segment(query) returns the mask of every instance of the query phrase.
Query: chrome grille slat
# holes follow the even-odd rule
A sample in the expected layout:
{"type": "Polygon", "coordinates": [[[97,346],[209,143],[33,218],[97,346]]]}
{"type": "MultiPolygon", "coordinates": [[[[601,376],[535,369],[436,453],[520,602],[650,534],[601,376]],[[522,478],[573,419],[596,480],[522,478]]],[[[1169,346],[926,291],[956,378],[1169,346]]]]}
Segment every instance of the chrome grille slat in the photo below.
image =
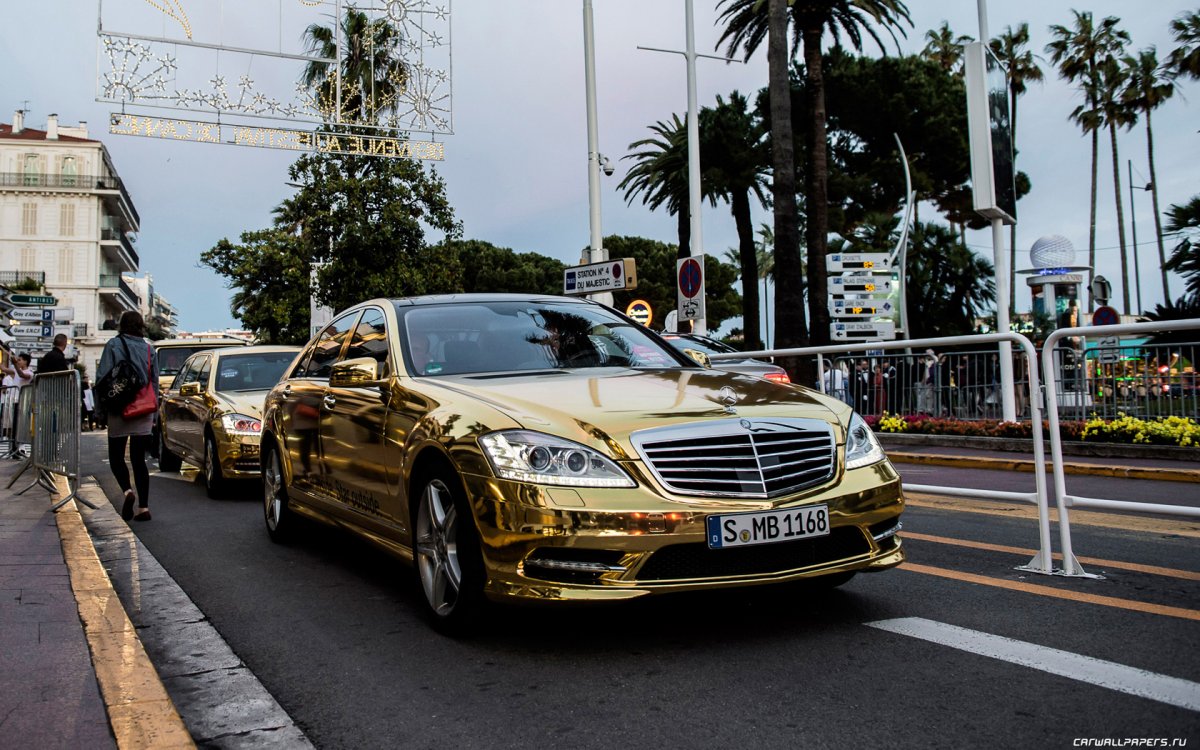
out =
{"type": "Polygon", "coordinates": [[[667,489],[682,494],[710,496],[758,498],[771,497],[798,491],[822,483],[833,474],[836,461],[836,444],[831,426],[822,420],[797,418],[753,419],[734,418],[637,432],[630,435],[635,447],[650,470],[667,489]]]}

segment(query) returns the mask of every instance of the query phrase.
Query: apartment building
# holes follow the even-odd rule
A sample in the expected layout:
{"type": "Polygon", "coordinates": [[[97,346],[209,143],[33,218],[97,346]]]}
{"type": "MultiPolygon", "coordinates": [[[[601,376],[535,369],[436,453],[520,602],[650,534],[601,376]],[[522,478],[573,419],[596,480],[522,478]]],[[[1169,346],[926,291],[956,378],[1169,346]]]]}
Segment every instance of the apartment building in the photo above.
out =
{"type": "MultiPolygon", "coordinates": [[[[103,143],[88,137],[87,123],[72,127],[61,126],[56,115],[49,115],[44,131],[24,126],[24,112],[17,111],[11,124],[0,123],[0,283],[11,284],[27,278],[43,284],[46,293],[57,298],[57,306],[74,308],[74,316],[69,327],[80,360],[93,378],[104,343],[115,334],[115,323],[125,310],[140,310],[144,301],[122,275],[139,271],[139,257],[133,242],[140,225],[140,217],[103,143]]],[[[36,350],[34,344],[15,344],[19,349],[36,350]]]]}
{"type": "Polygon", "coordinates": [[[152,275],[147,273],[141,275],[123,274],[123,279],[139,297],[141,301],[139,309],[150,330],[157,328],[162,334],[164,338],[170,338],[176,335],[178,323],[178,313],[175,307],[165,298],[156,292],[152,275]]]}

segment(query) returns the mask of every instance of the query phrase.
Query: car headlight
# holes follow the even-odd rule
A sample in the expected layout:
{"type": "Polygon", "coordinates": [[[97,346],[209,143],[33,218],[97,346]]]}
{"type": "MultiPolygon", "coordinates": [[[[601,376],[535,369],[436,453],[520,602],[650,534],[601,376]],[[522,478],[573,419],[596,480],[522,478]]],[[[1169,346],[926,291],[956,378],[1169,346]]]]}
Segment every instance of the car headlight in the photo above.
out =
{"type": "Polygon", "coordinates": [[[479,439],[497,477],[539,484],[586,487],[633,487],[637,484],[613,461],[586,446],[542,433],[519,430],[511,430],[484,435],[479,439]]]}
{"type": "Polygon", "coordinates": [[[257,418],[242,414],[225,414],[220,418],[222,427],[227,434],[238,435],[250,435],[257,436],[261,434],[261,421],[257,418]]]}
{"type": "Polygon", "coordinates": [[[860,416],[855,412],[851,416],[847,431],[846,452],[846,470],[867,466],[885,459],[885,454],[881,445],[870,428],[860,416]]]}

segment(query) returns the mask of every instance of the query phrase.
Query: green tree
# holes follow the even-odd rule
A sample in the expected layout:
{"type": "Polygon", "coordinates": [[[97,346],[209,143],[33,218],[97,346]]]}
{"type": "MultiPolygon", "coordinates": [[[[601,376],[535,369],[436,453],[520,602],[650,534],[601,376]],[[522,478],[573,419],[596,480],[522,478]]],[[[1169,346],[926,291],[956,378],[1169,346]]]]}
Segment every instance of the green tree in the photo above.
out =
{"type": "Polygon", "coordinates": [[[223,238],[212,248],[200,254],[200,262],[225,278],[227,287],[235,290],[231,302],[231,311],[246,329],[255,333],[257,339],[263,344],[302,344],[308,340],[310,333],[310,262],[296,233],[284,229],[275,228],[263,230],[242,232],[238,245],[223,238]]]}
{"type": "Polygon", "coordinates": [[[1200,11],[1190,11],[1182,14],[1171,22],[1171,31],[1178,46],[1173,50],[1168,59],[1168,65],[1176,77],[1188,76],[1194,79],[1200,79],[1200,11]]]}
{"type": "Polygon", "coordinates": [[[654,210],[663,207],[677,219],[678,246],[679,258],[687,257],[690,252],[690,231],[687,141],[686,123],[675,113],[669,122],[659,121],[648,127],[656,135],[633,142],[628,148],[635,151],[621,158],[636,160],[617,188],[624,190],[626,202],[631,204],[640,195],[643,204],[654,210]]]}
{"type": "Polygon", "coordinates": [[[1127,314],[1131,313],[1128,252],[1124,230],[1124,218],[1117,135],[1117,128],[1129,128],[1136,123],[1137,111],[1121,101],[1121,94],[1126,84],[1127,72],[1116,57],[1105,57],[1098,67],[1095,83],[1099,120],[1109,130],[1113,167],[1114,191],[1118,229],[1122,276],[1123,311],[1127,314]]]}
{"type": "MultiPolygon", "coordinates": [[[[1045,77],[1037,62],[1040,58],[1027,49],[1030,39],[1029,24],[1022,21],[1015,30],[1009,25],[999,37],[990,40],[990,48],[1005,68],[1008,86],[1011,129],[1015,169],[1017,150],[1017,128],[1018,124],[1017,109],[1019,97],[1026,92],[1028,82],[1041,82],[1045,77]]],[[[1014,222],[1010,227],[1010,243],[1009,284],[1010,294],[1009,307],[1010,315],[1015,314],[1017,247],[1016,232],[1018,226],[1014,222]]]]}
{"type": "Polygon", "coordinates": [[[925,35],[926,45],[921,52],[921,56],[935,63],[946,72],[957,75],[961,73],[963,49],[965,44],[973,41],[973,37],[966,35],[957,35],[951,30],[947,21],[943,20],[941,26],[935,30],[928,30],[925,35]]]}
{"type": "MultiPolygon", "coordinates": [[[[906,5],[900,0],[792,0],[791,19],[802,43],[806,84],[807,158],[805,201],[807,213],[805,245],[811,262],[808,269],[811,340],[816,344],[830,341],[827,278],[825,266],[829,228],[828,201],[828,153],[822,39],[828,32],[839,45],[843,36],[853,49],[861,49],[863,34],[871,37],[882,50],[884,45],[875,30],[878,25],[895,40],[895,32],[911,22],[906,5]]],[[[730,21],[720,41],[729,40],[728,53],[733,54],[741,46],[748,56],[755,50],[748,45],[756,38],[761,42],[761,32],[755,30],[769,22],[762,0],[722,0],[725,11],[719,19],[730,21]],[[748,7],[754,10],[752,14],[738,13],[748,7]]],[[[788,274],[799,272],[799,263],[797,256],[784,264],[777,259],[776,274],[781,286],[780,297],[784,294],[783,283],[788,274]]],[[[788,74],[782,70],[777,75],[772,68],[771,82],[781,88],[788,74]]],[[[777,299],[777,311],[792,303],[777,299]]],[[[777,313],[778,324],[782,329],[784,318],[777,313]]],[[[772,135],[779,137],[772,119],[772,135]]],[[[777,241],[781,235],[776,227],[777,241]]]]}
{"type": "MultiPolygon", "coordinates": [[[[342,80],[340,114],[337,107],[338,87],[329,63],[313,61],[308,62],[300,79],[313,92],[329,122],[375,123],[381,115],[394,115],[398,107],[398,99],[408,81],[408,71],[400,55],[401,38],[395,26],[384,19],[371,21],[364,12],[348,6],[341,22],[342,54],[340,69],[342,80]]],[[[303,34],[309,54],[329,59],[337,58],[338,36],[333,27],[311,24],[303,34]]]]}
{"type": "Polygon", "coordinates": [[[1168,232],[1182,234],[1182,239],[1172,252],[1171,257],[1164,266],[1165,270],[1175,271],[1184,277],[1186,295],[1181,300],[1180,306],[1187,303],[1194,307],[1200,305],[1200,194],[1184,204],[1173,205],[1167,210],[1168,223],[1166,228],[1168,232]]]}
{"type": "Polygon", "coordinates": [[[565,264],[557,259],[531,252],[520,253],[479,240],[447,240],[433,248],[439,256],[456,267],[459,281],[454,291],[468,292],[562,294],[565,264]]]}
{"type": "Polygon", "coordinates": [[[1148,159],[1150,175],[1150,185],[1164,295],[1164,300],[1171,300],[1170,295],[1163,234],[1158,201],[1158,186],[1155,166],[1152,121],[1152,111],[1160,106],[1174,94],[1174,83],[1166,66],[1159,65],[1154,46],[1138,52],[1137,56],[1125,56],[1124,63],[1127,74],[1125,87],[1121,95],[1123,103],[1135,112],[1144,115],[1146,128],[1148,159]]]}
{"type": "MultiPolygon", "coordinates": [[[[634,258],[637,267],[638,287],[633,290],[614,292],[614,308],[623,311],[635,298],[648,302],[653,310],[652,328],[660,329],[667,313],[676,308],[677,302],[675,278],[678,255],[675,245],[639,237],[610,236],[604,238],[603,242],[611,257],[634,258]]],[[[706,316],[708,328],[715,332],[723,322],[741,313],[741,297],[733,286],[737,278],[737,267],[720,261],[716,256],[705,254],[706,316]]]]}
{"type": "MultiPolygon", "coordinates": [[[[1109,16],[1096,25],[1090,12],[1073,11],[1074,26],[1052,25],[1049,30],[1053,38],[1044,49],[1058,68],[1060,76],[1069,82],[1077,82],[1087,102],[1071,116],[1091,138],[1091,191],[1089,237],[1089,259],[1090,275],[1094,276],[1095,271],[1098,146],[1099,129],[1103,123],[1098,96],[1102,88],[1098,66],[1106,59],[1115,57],[1129,40],[1128,34],[1116,27],[1120,19],[1109,16]]],[[[1093,305],[1089,291],[1089,310],[1093,305]]]]}
{"type": "Polygon", "coordinates": [[[764,129],[750,108],[746,97],[734,90],[727,102],[718,94],[716,107],[703,109],[699,118],[701,142],[700,154],[704,180],[710,194],[729,202],[739,240],[738,266],[742,283],[742,312],[745,344],[748,349],[760,349],[762,343],[759,339],[760,321],[760,300],[757,287],[758,265],[751,208],[753,197],[761,205],[766,205],[765,186],[769,161],[764,129]]]}
{"type": "Polygon", "coordinates": [[[970,251],[949,227],[928,223],[918,223],[913,229],[906,270],[908,299],[919,301],[919,311],[910,316],[910,338],[943,337],[974,333],[976,319],[984,308],[995,300],[994,270],[991,263],[970,251]]]}

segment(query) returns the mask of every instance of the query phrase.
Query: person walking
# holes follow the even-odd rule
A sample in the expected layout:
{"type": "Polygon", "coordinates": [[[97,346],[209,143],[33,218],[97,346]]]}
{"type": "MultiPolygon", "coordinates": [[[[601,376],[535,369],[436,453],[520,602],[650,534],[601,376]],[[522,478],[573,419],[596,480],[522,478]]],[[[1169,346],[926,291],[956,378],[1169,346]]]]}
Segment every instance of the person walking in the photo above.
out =
{"type": "MultiPolygon", "coordinates": [[[[124,494],[122,517],[127,520],[146,521],[152,520],[149,508],[149,474],[146,459],[151,447],[154,412],[128,419],[123,416],[121,408],[107,412],[108,426],[108,452],[111,470],[124,494]],[[129,469],[125,458],[127,445],[137,492],[131,487],[129,469]],[[137,505],[136,515],[134,511],[135,501],[137,505]]],[[[134,371],[148,378],[158,397],[158,377],[151,348],[145,337],[145,323],[139,312],[127,311],[122,314],[118,326],[118,335],[106,342],[97,370],[97,382],[101,381],[122,361],[128,362],[134,371]]]]}

